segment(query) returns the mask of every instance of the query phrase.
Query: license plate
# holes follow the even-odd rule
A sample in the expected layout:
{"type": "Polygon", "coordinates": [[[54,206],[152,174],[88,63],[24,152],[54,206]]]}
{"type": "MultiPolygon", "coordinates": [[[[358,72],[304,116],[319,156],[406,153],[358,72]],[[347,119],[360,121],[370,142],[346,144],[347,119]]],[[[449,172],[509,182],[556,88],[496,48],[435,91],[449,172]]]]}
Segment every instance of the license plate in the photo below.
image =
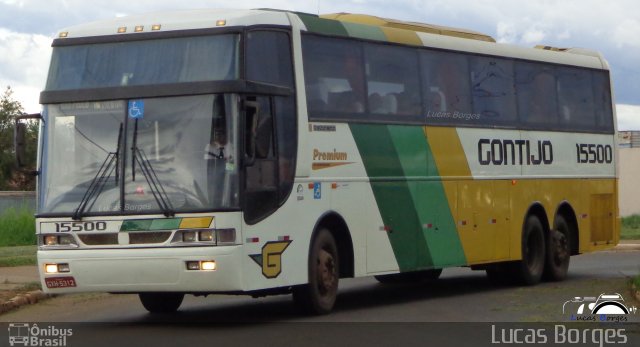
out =
{"type": "Polygon", "coordinates": [[[47,287],[48,288],[52,289],[59,288],[76,287],[76,283],[74,278],[70,276],[66,276],[68,277],[55,277],[45,278],[45,283],[47,287]]]}

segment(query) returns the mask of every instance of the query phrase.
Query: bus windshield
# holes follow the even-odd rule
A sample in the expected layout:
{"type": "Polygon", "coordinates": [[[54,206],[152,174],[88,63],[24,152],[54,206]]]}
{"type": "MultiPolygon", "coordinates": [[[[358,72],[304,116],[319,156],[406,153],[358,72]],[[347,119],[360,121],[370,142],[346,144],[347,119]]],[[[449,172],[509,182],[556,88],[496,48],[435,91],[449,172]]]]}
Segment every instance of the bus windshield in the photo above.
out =
{"type": "Polygon", "coordinates": [[[87,89],[110,87],[151,85],[216,80],[231,80],[239,78],[239,34],[234,34],[189,37],[136,41],[60,46],[54,48],[46,87],[47,91],[87,89]]]}
{"type": "Polygon", "coordinates": [[[165,199],[173,212],[187,212],[238,209],[237,131],[237,96],[228,93],[195,96],[62,104],[45,106],[45,146],[42,162],[44,168],[40,193],[40,213],[72,214],[84,203],[83,214],[134,213],[154,213],[165,212],[162,204],[158,202],[157,195],[165,199]],[[157,177],[157,183],[149,182],[153,177],[157,177]],[[98,185],[90,195],[92,185],[98,185]]]}

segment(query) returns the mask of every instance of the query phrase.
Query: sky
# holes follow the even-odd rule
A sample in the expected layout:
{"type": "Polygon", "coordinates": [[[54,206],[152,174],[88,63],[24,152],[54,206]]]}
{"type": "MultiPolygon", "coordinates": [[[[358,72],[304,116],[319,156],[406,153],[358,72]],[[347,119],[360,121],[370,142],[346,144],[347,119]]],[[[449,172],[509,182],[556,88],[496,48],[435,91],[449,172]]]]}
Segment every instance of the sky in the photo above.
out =
{"type": "Polygon", "coordinates": [[[491,35],[500,43],[530,47],[540,44],[558,47],[581,47],[600,51],[608,61],[611,67],[619,130],[640,130],[640,1],[632,0],[407,0],[239,0],[232,1],[204,0],[177,1],[169,0],[0,0],[0,91],[11,85],[15,99],[21,102],[26,113],[40,112],[38,98],[46,80],[51,51],[50,43],[60,29],[78,24],[135,14],[184,9],[217,8],[275,8],[318,14],[341,12],[369,14],[383,17],[471,29],[491,35]]]}

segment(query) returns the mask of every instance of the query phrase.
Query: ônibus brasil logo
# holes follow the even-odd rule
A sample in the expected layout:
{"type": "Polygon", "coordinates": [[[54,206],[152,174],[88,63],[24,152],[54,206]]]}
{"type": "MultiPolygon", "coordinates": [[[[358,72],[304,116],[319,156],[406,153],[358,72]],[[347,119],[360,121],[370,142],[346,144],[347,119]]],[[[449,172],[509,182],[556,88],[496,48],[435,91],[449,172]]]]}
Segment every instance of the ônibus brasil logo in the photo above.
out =
{"type": "Polygon", "coordinates": [[[628,321],[628,315],[637,313],[637,308],[634,306],[628,306],[625,302],[623,296],[617,293],[613,294],[606,294],[602,293],[597,297],[575,297],[565,302],[562,309],[563,314],[570,314],[570,320],[575,321],[599,321],[604,322],[608,321],[615,322],[628,321]]]}
{"type": "Polygon", "coordinates": [[[8,327],[9,346],[21,346],[38,347],[45,346],[60,347],[67,346],[68,338],[73,335],[72,329],[68,328],[63,329],[52,326],[40,327],[36,324],[22,323],[10,323],[8,327]]]}

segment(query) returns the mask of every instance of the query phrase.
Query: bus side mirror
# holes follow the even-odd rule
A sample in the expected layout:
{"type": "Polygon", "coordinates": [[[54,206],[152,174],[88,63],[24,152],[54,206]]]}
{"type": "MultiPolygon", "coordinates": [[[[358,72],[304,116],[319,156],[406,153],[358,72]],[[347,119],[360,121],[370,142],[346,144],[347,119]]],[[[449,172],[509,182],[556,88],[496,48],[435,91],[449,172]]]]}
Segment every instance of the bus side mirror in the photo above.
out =
{"type": "Polygon", "coordinates": [[[27,119],[35,119],[42,120],[41,114],[30,114],[28,115],[17,116],[15,119],[16,122],[14,130],[14,143],[15,157],[18,168],[23,168],[27,166],[26,157],[26,132],[27,128],[26,124],[20,121],[27,119]]]}
{"type": "Polygon", "coordinates": [[[257,130],[260,118],[260,106],[258,102],[252,101],[245,101],[245,113],[246,117],[245,122],[245,162],[246,166],[252,166],[255,162],[256,157],[257,135],[257,130]]]}

